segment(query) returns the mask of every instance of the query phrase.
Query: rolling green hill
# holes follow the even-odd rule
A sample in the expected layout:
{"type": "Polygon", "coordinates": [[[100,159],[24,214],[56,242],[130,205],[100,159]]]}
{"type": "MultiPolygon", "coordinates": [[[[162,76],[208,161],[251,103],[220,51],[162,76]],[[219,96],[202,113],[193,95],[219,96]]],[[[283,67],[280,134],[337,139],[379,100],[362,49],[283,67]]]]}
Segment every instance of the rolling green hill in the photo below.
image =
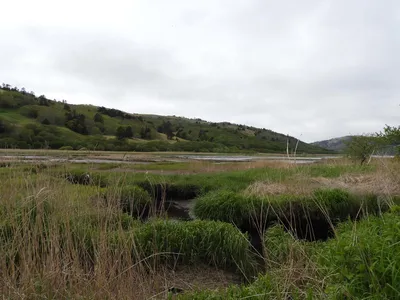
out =
{"type": "MultiPolygon", "coordinates": [[[[73,105],[63,101],[50,100],[43,95],[35,96],[33,92],[27,92],[23,89],[14,88],[4,83],[0,91],[0,148],[26,148],[79,149],[83,148],[101,150],[128,151],[187,151],[210,152],[261,152],[282,153],[286,152],[287,141],[289,140],[289,149],[294,150],[297,143],[297,139],[265,129],[242,125],[232,124],[227,122],[217,123],[208,122],[203,120],[172,116],[144,115],[128,113],[116,109],[112,109],[90,105],[73,105]]],[[[307,144],[300,141],[296,153],[327,153],[327,150],[317,146],[307,144]]]]}

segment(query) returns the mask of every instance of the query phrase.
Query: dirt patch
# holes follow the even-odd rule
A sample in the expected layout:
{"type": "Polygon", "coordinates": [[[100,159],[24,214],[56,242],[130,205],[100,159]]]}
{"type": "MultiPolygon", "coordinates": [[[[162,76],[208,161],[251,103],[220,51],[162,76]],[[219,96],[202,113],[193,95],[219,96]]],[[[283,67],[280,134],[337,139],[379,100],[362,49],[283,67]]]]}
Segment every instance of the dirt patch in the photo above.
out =
{"type": "Polygon", "coordinates": [[[242,279],[240,275],[235,274],[204,265],[199,265],[195,266],[181,266],[174,269],[164,269],[159,274],[162,284],[163,285],[158,287],[158,294],[154,299],[166,299],[166,295],[169,293],[174,294],[179,294],[185,292],[191,292],[201,290],[210,290],[223,289],[233,284],[238,284],[242,283],[242,279]]]}
{"type": "Polygon", "coordinates": [[[188,200],[186,201],[181,201],[177,202],[173,201],[168,201],[164,204],[165,208],[165,211],[169,219],[170,218],[180,220],[192,220],[192,216],[190,214],[190,209],[193,204],[193,200],[188,200]]]}

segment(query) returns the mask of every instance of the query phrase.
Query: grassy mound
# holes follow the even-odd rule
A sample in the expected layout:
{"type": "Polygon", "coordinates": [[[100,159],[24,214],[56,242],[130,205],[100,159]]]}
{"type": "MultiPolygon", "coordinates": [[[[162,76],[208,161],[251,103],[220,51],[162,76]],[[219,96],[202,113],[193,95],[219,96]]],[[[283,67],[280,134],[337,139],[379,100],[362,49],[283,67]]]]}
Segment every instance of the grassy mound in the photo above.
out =
{"type": "Polygon", "coordinates": [[[349,218],[353,219],[370,214],[376,214],[386,210],[390,207],[385,200],[373,195],[354,195],[350,194],[346,191],[338,189],[319,189],[314,192],[311,197],[299,196],[283,195],[264,198],[254,197],[223,190],[209,193],[199,198],[195,204],[194,209],[195,216],[201,219],[218,220],[232,223],[244,230],[254,231],[255,230],[262,231],[272,224],[279,222],[302,238],[314,239],[327,238],[334,225],[349,218]]]}
{"type": "Polygon", "coordinates": [[[188,200],[193,199],[201,194],[203,188],[199,185],[191,183],[155,183],[148,181],[137,182],[136,184],[144,189],[153,196],[153,198],[159,201],[170,200],[178,201],[181,200],[188,200]]]}
{"type": "Polygon", "coordinates": [[[253,269],[253,261],[249,242],[246,236],[231,225],[221,222],[196,220],[188,222],[174,221],[155,220],[150,221],[135,229],[122,235],[117,234],[111,238],[110,243],[116,247],[121,243],[125,243],[129,239],[132,244],[132,255],[135,259],[144,258],[153,262],[159,262],[171,264],[181,263],[182,264],[194,264],[200,262],[216,266],[225,269],[239,270],[244,273],[249,274],[253,269]]]}
{"type": "Polygon", "coordinates": [[[138,186],[134,185],[129,185],[127,186],[108,188],[102,189],[101,194],[102,198],[104,198],[107,206],[112,207],[116,207],[126,213],[133,217],[148,217],[150,213],[153,206],[153,202],[151,197],[147,191],[138,186]]]}

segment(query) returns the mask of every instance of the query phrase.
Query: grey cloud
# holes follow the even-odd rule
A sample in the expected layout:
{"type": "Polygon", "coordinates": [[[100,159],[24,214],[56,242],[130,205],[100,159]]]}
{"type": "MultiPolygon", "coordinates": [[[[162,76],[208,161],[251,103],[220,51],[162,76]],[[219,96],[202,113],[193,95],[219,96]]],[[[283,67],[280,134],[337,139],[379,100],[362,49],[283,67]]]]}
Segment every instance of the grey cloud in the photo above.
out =
{"type": "Polygon", "coordinates": [[[103,23],[101,16],[96,16],[96,27],[82,23],[81,28],[62,23],[51,26],[26,24],[14,29],[14,33],[29,43],[29,48],[23,48],[10,37],[0,41],[1,54],[8,59],[0,71],[3,82],[8,80],[39,89],[38,93],[47,93],[70,100],[111,106],[133,112],[165,114],[198,117],[212,121],[233,121],[263,127],[297,136],[309,141],[344,135],[380,130],[386,123],[397,122],[399,86],[398,81],[400,37],[397,33],[400,23],[400,4],[396,1],[350,1],[338,0],[314,1],[268,1],[254,0],[185,2],[177,1],[164,2],[155,0],[139,2],[140,12],[131,10],[131,6],[120,0],[121,10],[126,7],[120,19],[107,15],[103,23]]]}

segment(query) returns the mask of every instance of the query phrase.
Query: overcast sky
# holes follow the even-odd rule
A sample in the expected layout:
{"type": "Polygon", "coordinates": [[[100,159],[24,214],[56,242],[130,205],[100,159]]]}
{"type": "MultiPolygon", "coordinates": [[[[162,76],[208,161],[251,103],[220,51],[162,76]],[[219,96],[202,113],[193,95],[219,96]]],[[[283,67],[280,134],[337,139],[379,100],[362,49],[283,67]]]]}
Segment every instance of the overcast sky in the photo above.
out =
{"type": "Polygon", "coordinates": [[[346,135],[379,131],[385,124],[399,125],[400,99],[400,1],[396,0],[284,0],[280,1],[260,0],[140,0],[89,1],[3,0],[0,6],[0,81],[28,89],[58,100],[66,99],[70,103],[82,103],[107,106],[130,112],[197,117],[211,121],[226,121],[266,128],[295,136],[308,142],[346,135]]]}

